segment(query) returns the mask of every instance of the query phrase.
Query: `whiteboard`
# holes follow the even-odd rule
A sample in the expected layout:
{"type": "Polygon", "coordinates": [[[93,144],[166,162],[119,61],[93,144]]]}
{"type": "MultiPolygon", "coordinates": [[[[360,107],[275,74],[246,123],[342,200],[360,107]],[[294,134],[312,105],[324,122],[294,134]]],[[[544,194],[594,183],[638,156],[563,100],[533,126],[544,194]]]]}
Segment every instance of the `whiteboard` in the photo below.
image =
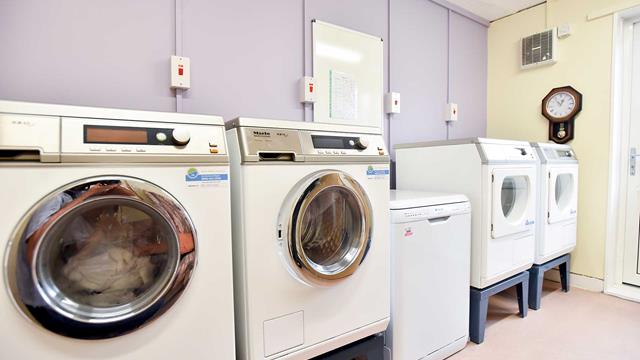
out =
{"type": "Polygon", "coordinates": [[[316,99],[313,108],[313,118],[314,122],[336,123],[353,125],[372,126],[383,128],[383,43],[381,38],[320,21],[314,20],[312,24],[313,48],[313,74],[317,88],[316,99]]]}

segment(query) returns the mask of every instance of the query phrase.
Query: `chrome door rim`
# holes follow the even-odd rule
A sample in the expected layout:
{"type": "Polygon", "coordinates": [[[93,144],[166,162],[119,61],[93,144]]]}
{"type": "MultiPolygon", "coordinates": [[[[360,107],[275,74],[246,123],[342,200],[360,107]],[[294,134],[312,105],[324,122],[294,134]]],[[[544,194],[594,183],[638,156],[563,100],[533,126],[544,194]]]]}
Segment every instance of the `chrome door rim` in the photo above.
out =
{"type": "Polygon", "coordinates": [[[64,186],[50,193],[34,205],[21,220],[13,232],[8,245],[5,260],[5,278],[12,300],[27,318],[53,332],[65,336],[86,339],[97,339],[114,337],[128,333],[149,323],[170,308],[186,288],[196,263],[197,239],[192,221],[180,203],[163,189],[147,181],[127,176],[103,176],[80,180],[64,186]],[[162,219],[172,231],[168,248],[172,248],[176,251],[175,262],[170,257],[164,272],[170,276],[162,276],[161,285],[153,284],[154,291],[148,296],[143,296],[137,306],[132,307],[125,304],[110,308],[116,311],[94,312],[73,311],[73,306],[59,306],[60,301],[54,301],[51,296],[65,297],[62,293],[55,294],[51,287],[44,287],[41,283],[42,268],[38,263],[42,259],[41,250],[46,250],[50,232],[70,216],[88,206],[110,203],[114,204],[120,200],[120,205],[131,206],[154,218],[162,219]],[[90,189],[99,184],[113,184],[112,189],[127,189],[127,195],[92,194],[77,204],[68,207],[65,205],[48,216],[46,222],[40,224],[28,237],[26,231],[40,208],[54,198],[68,191],[80,188],[90,189]],[[52,222],[47,221],[55,216],[52,222]],[[149,211],[144,212],[141,207],[149,211]]]}
{"type": "Polygon", "coordinates": [[[291,212],[289,223],[289,232],[287,242],[289,254],[295,265],[295,271],[306,280],[316,284],[327,285],[351,275],[356,271],[364,259],[371,243],[372,215],[371,206],[362,187],[346,173],[339,171],[323,171],[312,176],[295,198],[295,204],[291,212]],[[323,192],[335,188],[339,188],[350,194],[357,201],[362,227],[356,246],[351,248],[340,261],[332,266],[326,266],[313,262],[305,253],[302,246],[302,236],[300,230],[304,215],[311,203],[323,192]]]}

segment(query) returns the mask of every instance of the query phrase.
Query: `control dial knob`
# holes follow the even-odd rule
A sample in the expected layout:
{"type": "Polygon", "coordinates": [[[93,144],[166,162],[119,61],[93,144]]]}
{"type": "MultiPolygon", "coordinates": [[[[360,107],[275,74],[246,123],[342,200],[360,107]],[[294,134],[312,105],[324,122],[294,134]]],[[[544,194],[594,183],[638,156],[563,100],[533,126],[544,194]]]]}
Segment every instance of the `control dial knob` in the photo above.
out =
{"type": "Polygon", "coordinates": [[[369,142],[368,139],[360,137],[358,138],[357,138],[355,142],[355,146],[359,149],[363,150],[365,149],[369,146],[369,142]]]}
{"type": "Polygon", "coordinates": [[[190,134],[188,130],[183,128],[177,128],[172,131],[172,143],[178,146],[183,146],[189,143],[190,139],[191,139],[190,134]]]}

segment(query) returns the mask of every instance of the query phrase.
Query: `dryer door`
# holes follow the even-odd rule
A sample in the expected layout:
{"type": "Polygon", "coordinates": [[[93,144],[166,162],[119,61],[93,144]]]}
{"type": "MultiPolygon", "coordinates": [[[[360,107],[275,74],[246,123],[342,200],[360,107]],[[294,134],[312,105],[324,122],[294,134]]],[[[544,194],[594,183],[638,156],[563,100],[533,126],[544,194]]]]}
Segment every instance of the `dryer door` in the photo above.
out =
{"type": "Polygon", "coordinates": [[[513,234],[530,231],[534,223],[535,216],[534,211],[535,197],[533,193],[534,189],[535,172],[535,168],[524,168],[506,168],[494,169],[492,173],[492,216],[491,233],[493,238],[497,238],[513,234]]]}
{"type": "Polygon", "coordinates": [[[364,259],[370,243],[372,220],[371,205],[365,192],[358,182],[342,171],[324,171],[315,174],[302,183],[294,198],[293,207],[288,220],[288,234],[286,243],[288,263],[302,281],[316,285],[329,285],[354,273],[364,259]]]}
{"type": "Polygon", "coordinates": [[[7,278],[13,298],[23,312],[32,320],[53,332],[70,337],[92,339],[115,337],[139,328],[159,316],[175,302],[188,283],[196,261],[196,235],[190,219],[183,208],[173,197],[157,186],[141,180],[127,177],[104,177],[83,180],[58,189],[36,204],[22,220],[13,235],[7,266],[7,278]]]}
{"type": "Polygon", "coordinates": [[[577,216],[577,209],[578,195],[577,190],[578,186],[578,166],[573,167],[555,168],[551,168],[548,174],[548,209],[547,220],[549,224],[575,219],[577,216]]]}

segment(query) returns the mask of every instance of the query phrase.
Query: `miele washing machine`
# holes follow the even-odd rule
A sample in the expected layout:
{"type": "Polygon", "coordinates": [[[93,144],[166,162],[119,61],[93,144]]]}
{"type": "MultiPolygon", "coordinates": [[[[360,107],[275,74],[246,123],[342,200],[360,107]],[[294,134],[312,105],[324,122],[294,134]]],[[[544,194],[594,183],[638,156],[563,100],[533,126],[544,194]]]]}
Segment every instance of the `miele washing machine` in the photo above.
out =
{"type": "Polygon", "coordinates": [[[235,294],[237,354],[239,359],[308,359],[385,330],[390,317],[389,250],[389,157],[379,128],[261,119],[240,118],[226,123],[231,161],[235,294]]]}
{"type": "Polygon", "coordinates": [[[0,247],[3,260],[2,273],[4,290],[0,295],[0,357],[8,359],[195,359],[211,353],[220,359],[234,359],[234,339],[229,169],[223,121],[220,117],[0,101],[0,196],[3,208],[0,218],[0,247]]]}

